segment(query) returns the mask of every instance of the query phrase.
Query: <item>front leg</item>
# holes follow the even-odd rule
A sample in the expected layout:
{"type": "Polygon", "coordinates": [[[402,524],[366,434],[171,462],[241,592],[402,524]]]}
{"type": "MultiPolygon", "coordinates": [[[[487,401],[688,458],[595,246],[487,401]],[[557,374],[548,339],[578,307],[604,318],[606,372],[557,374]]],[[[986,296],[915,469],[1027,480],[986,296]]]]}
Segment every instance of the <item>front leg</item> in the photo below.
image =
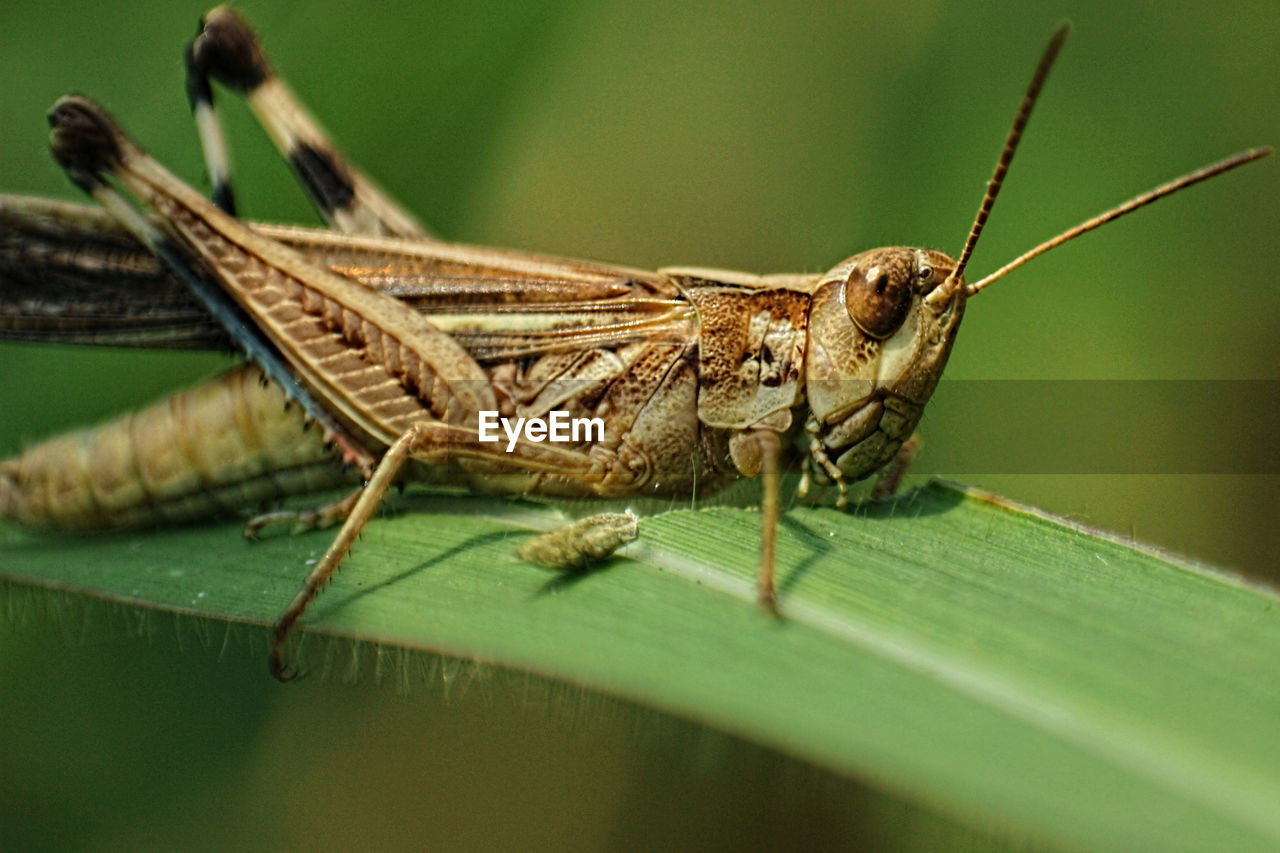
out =
{"type": "Polygon", "coordinates": [[[730,454],[735,466],[746,477],[761,477],[762,494],[761,501],[761,555],[757,578],[757,601],[762,608],[774,615],[778,614],[775,575],[777,528],[780,512],[779,494],[782,441],[778,432],[771,429],[748,429],[735,434],[730,441],[730,454]]]}

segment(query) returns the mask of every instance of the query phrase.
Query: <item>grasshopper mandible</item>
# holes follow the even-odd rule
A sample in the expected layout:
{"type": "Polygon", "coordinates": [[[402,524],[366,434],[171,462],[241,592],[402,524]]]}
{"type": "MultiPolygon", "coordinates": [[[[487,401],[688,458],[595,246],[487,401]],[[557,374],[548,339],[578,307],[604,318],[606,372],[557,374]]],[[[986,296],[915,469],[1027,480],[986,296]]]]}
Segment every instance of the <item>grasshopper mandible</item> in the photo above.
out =
{"type": "MultiPolygon", "coordinates": [[[[50,113],[53,153],[71,178],[135,236],[280,386],[252,405],[264,413],[291,397],[368,481],[347,499],[300,519],[305,525],[345,520],[340,532],[274,627],[271,672],[287,680],[283,649],[295,625],[397,478],[444,465],[476,489],[576,497],[679,496],[709,492],[743,476],[762,479],[759,602],[775,613],[774,550],[780,469],[798,457],[802,494],[812,481],[835,484],[844,507],[849,483],[880,472],[887,492],[910,455],[910,439],[947,361],[968,298],[1040,253],[1166,195],[1270,153],[1270,148],[1247,151],[1163,185],[1043,243],[979,282],[966,284],[963,273],[1067,29],[1055,33],[1033,76],[958,260],[931,248],[886,247],[857,254],[821,275],[752,275],[690,267],[645,271],[447,244],[436,240],[341,158],[271,69],[249,27],[233,11],[210,11],[188,53],[189,93],[205,149],[216,205],[176,179],[129,140],[106,112],[84,97],[63,98],[50,113]],[[250,227],[237,220],[209,79],[244,95],[331,225],[349,237],[250,227]],[[505,449],[484,439],[482,413],[541,418],[554,411],[598,417],[606,424],[604,441],[552,444],[527,434],[505,449]],[[398,300],[397,283],[413,278],[413,304],[398,300]],[[122,186],[154,214],[148,219],[116,189],[122,186]],[[362,280],[358,270],[380,270],[382,281],[362,280]]],[[[33,524],[65,515],[55,484],[92,475],[53,471],[66,454],[33,451],[0,467],[0,511],[33,524]]],[[[584,520],[525,551],[555,565],[606,555],[634,536],[634,519],[614,514],[584,520]]],[[[285,465],[287,438],[306,421],[296,410],[286,427],[238,443],[253,459],[212,473],[221,488],[257,488],[261,471],[285,465]]],[[[137,483],[111,482],[111,508],[122,518],[157,499],[137,483]]],[[[169,466],[162,500],[172,502],[202,488],[201,476],[169,466]]],[[[318,436],[291,449],[293,462],[334,467],[333,455],[318,436]]],[[[110,232],[88,213],[65,211],[56,241],[75,231],[110,232]]],[[[77,448],[101,443],[107,456],[127,442],[118,426],[113,437],[76,439],[77,448]]],[[[241,372],[220,385],[240,405],[251,407],[241,372]]],[[[88,504],[98,500],[94,486],[73,490],[88,504]]],[[[218,431],[236,445],[237,427],[227,423],[218,431]]],[[[172,428],[154,414],[158,434],[172,428]]]]}

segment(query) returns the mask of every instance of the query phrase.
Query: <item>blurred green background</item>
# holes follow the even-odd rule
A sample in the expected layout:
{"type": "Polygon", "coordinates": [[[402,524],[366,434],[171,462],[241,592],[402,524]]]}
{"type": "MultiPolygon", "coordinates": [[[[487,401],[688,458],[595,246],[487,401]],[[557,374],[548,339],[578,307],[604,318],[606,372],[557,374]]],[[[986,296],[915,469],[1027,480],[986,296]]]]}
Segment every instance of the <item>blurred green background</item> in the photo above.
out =
{"type": "MultiPolygon", "coordinates": [[[[907,243],[958,251],[1023,87],[1046,38],[1062,18],[1075,24],[969,272],[972,280],[1061,229],[1172,176],[1246,147],[1280,142],[1273,81],[1280,79],[1280,27],[1271,4],[976,3],[826,4],[474,2],[466,4],[243,3],[274,62],[354,160],[449,239],[646,266],[691,264],[757,271],[823,271],[862,248],[907,243]]],[[[709,848],[791,837],[803,826],[829,827],[822,842],[917,840],[955,828],[910,806],[910,790],[891,800],[708,733],[566,690],[536,708],[492,688],[441,698],[439,677],[408,699],[368,688],[267,684],[255,655],[233,653],[225,664],[178,651],[173,629],[86,643],[72,613],[59,632],[35,615],[9,633],[0,656],[0,836],[30,846],[158,846],[164,837],[207,848],[276,826],[273,847],[333,843],[377,832],[382,842],[590,847],[670,834],[709,848]]],[[[1251,474],[1187,474],[1176,440],[1150,475],[985,474],[966,462],[965,447],[991,444],[1057,471],[1072,425],[991,433],[991,423],[1019,423],[1025,386],[943,383],[926,418],[919,473],[946,475],[1256,577],[1278,577],[1276,422],[1228,417],[1203,393],[1180,395],[1180,380],[1252,380],[1223,387],[1272,395],[1280,378],[1279,161],[1266,161],[1172,199],[1054,253],[994,287],[971,305],[947,374],[949,380],[1134,380],[1134,423],[1200,437],[1251,474]]],[[[53,1],[0,8],[0,189],[76,199],[46,152],[43,114],[58,95],[78,90],[103,101],[152,153],[194,182],[203,172],[183,93],[180,52],[205,4],[151,3],[119,9],[53,1]]],[[[222,357],[8,346],[0,348],[0,452],[147,401],[225,365],[222,357]]],[[[317,224],[303,195],[242,107],[225,96],[242,212],[253,218],[317,224]]],[[[1115,436],[1111,451],[1148,441],[1141,427],[1115,436]]]]}

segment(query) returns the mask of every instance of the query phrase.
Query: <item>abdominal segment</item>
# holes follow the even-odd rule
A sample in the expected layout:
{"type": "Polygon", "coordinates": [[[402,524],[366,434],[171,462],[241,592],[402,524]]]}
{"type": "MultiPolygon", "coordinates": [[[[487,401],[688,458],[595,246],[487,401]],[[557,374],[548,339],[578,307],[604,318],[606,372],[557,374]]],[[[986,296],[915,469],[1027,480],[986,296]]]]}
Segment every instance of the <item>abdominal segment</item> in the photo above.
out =
{"type": "Polygon", "coordinates": [[[15,458],[0,462],[0,515],[37,529],[92,530],[179,522],[249,511],[263,501],[332,488],[357,481],[356,473],[342,465],[339,453],[327,445],[320,429],[308,427],[300,406],[287,406],[282,390],[264,381],[258,369],[244,365],[209,382],[99,426],[67,433],[33,446],[15,458]]]}

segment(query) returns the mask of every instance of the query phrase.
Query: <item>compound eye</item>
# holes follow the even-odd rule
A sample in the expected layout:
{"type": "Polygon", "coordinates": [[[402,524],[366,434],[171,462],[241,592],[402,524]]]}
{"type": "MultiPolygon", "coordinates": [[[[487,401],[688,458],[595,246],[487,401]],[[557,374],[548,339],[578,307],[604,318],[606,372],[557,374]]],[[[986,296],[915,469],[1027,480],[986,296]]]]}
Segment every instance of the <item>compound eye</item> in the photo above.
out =
{"type": "Polygon", "coordinates": [[[864,267],[861,263],[852,270],[846,283],[845,294],[846,307],[851,318],[860,330],[876,339],[888,338],[901,327],[911,307],[914,272],[910,263],[895,263],[893,259],[887,259],[864,267]]]}

